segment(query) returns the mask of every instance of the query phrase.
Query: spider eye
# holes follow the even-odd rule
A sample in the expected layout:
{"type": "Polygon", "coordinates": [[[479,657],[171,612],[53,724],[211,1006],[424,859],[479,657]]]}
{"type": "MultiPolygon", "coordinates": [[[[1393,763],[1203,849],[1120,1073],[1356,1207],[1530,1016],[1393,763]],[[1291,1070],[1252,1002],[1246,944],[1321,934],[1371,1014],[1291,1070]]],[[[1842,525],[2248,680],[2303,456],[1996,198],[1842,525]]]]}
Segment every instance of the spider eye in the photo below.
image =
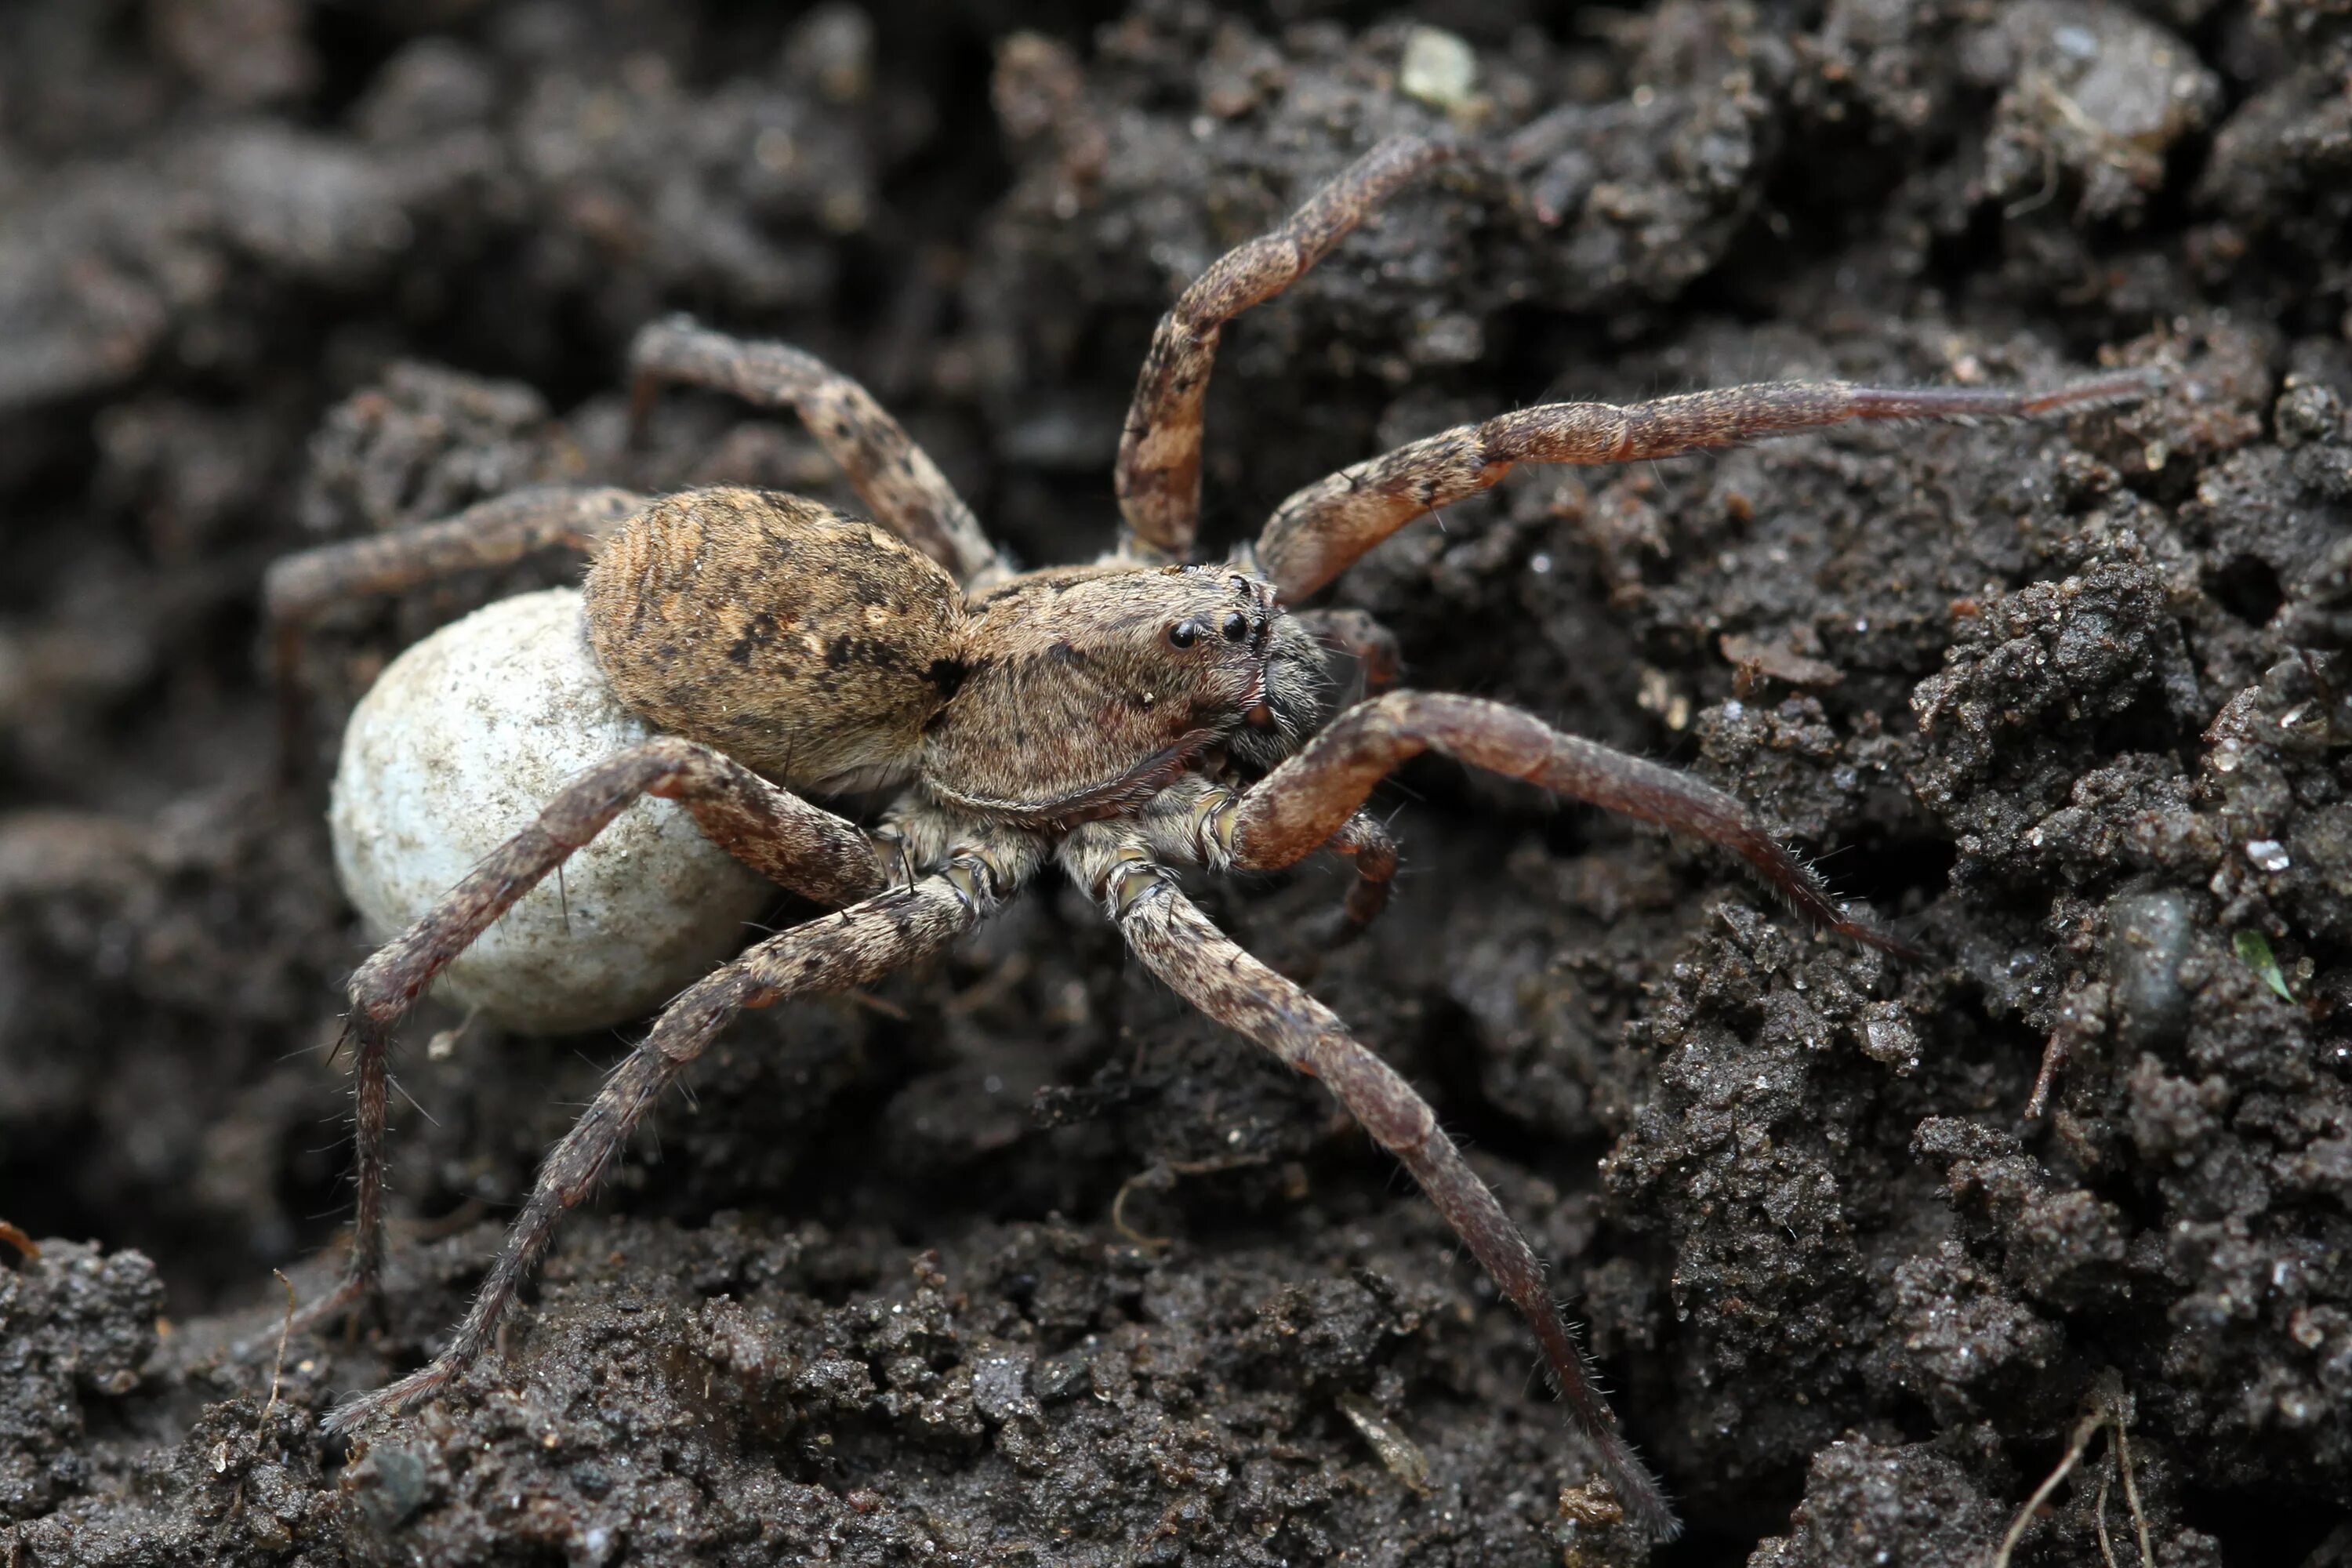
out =
{"type": "Polygon", "coordinates": [[[1237,611],[1227,614],[1221,629],[1223,637],[1229,642],[1241,643],[1249,636],[1250,624],[1246,616],[1237,611]]]}
{"type": "Polygon", "coordinates": [[[1189,648],[1196,643],[1203,629],[1198,622],[1188,619],[1172,625],[1168,630],[1167,637],[1170,643],[1177,648],[1189,648]]]}

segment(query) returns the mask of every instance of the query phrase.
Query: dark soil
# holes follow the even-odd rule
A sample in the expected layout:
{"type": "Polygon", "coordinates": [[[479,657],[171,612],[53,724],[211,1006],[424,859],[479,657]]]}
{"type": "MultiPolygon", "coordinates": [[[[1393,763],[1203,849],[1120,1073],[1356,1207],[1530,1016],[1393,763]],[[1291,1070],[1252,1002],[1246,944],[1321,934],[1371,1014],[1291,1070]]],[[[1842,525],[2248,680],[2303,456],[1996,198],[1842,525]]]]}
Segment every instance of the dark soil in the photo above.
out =
{"type": "MultiPolygon", "coordinates": [[[[1078,559],[1109,537],[1109,458],[1150,323],[1179,285],[1383,133],[1445,120],[1399,87],[1407,26],[1339,5],[835,4],[788,20],[743,5],[30,0],[0,16],[0,1216],[47,1240],[0,1265],[0,1558],[8,1567],[205,1563],[1641,1563],[1531,1375],[1532,1344],[1427,1209],[1328,1101],[1140,977],[1082,899],[1050,882],[946,962],[862,1000],[783,1008],[730,1029],[593,1212],[573,1218],[504,1346],[446,1399],[347,1446],[318,1429],[332,1398],[415,1365],[463,1306],[534,1163],[624,1044],[409,1034],[395,1133],[396,1259],[386,1326],[275,1346],[286,1292],[325,1289],[348,1199],[336,1013],[360,937],[327,869],[323,788],[340,712],[398,646],[489,595],[577,570],[562,561],[346,617],[317,643],[300,785],[278,794],[255,591],[268,560],[550,478],[760,482],[844,499],[802,432],[711,398],[670,398],[645,451],[624,449],[617,364],[633,329],[666,309],[805,344],[866,380],[1026,559],[1078,559]]],[[[2352,16],[2338,0],[1838,0],[1767,16],[1738,0],[1629,12],[1453,0],[1421,9],[1477,48],[1475,95],[1450,110],[1505,166],[1433,181],[1229,335],[1211,398],[1210,534],[1222,544],[1323,471],[1458,419],[1552,396],[1621,397],[1770,375],[2040,383],[2111,358],[2178,367],[2160,400],[2053,426],[1852,431],[1630,471],[1531,472],[1386,544],[1337,588],[1396,630],[1414,683],[1516,700],[1586,734],[1694,767],[1752,800],[1927,953],[1902,963],[1815,938],[1768,906],[1722,858],[1435,763],[1394,786],[1409,868],[1394,910],[1317,985],[1429,1095],[1559,1272],[1630,1426],[1683,1500],[1692,1533],[1655,1563],[1979,1563],[2093,1409],[2115,1420],[2030,1524],[2017,1563],[2137,1563],[2129,1488],[2162,1564],[2341,1563],[2352,1475],[2352,16]]],[[[1203,895],[1248,942],[1278,955],[1343,884],[1323,868],[1203,895]]]]}

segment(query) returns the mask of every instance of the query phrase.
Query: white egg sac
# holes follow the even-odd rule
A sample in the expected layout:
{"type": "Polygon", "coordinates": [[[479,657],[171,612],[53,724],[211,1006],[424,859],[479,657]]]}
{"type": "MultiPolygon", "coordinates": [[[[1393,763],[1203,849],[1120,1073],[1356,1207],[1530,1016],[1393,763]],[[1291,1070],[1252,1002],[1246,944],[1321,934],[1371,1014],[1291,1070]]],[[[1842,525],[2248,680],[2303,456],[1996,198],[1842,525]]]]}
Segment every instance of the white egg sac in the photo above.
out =
{"type": "MultiPolygon", "coordinates": [[[[353,710],[341,748],[329,816],[338,877],[377,942],[396,934],[430,909],[499,844],[527,826],[583,769],[656,733],[613,695],[588,646],[579,592],[565,587],[505,599],[443,628],[403,653],[353,710]]],[[[639,799],[511,908],[444,971],[441,993],[512,1031],[543,1034],[604,1028],[646,1014],[740,948],[747,927],[776,889],[703,837],[688,813],[667,799],[639,799]]]]}

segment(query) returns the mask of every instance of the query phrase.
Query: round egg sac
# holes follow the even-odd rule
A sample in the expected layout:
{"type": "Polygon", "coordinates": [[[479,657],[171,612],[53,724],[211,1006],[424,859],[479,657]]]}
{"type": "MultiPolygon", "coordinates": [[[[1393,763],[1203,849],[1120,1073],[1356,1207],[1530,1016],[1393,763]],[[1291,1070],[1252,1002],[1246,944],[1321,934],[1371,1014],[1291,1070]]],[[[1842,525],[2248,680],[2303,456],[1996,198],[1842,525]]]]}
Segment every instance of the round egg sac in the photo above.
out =
{"type": "MultiPolygon", "coordinates": [[[[403,652],[354,710],[343,739],[329,816],[339,880],[377,942],[396,934],[426,910],[505,839],[528,826],[571,777],[657,732],[615,698],[589,648],[579,591],[564,587],[505,599],[454,623],[403,652]]],[[[609,1027],[647,1012],[735,952],[774,889],[702,837],[689,815],[667,799],[641,798],[502,916],[444,972],[439,994],[509,1030],[543,1035],[609,1027]]]]}

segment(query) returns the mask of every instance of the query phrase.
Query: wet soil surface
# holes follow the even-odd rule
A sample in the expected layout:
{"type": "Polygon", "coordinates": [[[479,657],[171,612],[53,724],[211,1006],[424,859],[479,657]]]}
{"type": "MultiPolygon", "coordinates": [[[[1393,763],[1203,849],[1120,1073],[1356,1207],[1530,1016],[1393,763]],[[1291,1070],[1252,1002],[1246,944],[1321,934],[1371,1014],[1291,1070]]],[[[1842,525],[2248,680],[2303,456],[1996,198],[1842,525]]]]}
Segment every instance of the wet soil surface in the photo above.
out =
{"type": "MultiPolygon", "coordinates": [[[[0,1215],[40,1242],[0,1262],[0,1561],[20,1563],[701,1562],[1979,1563],[2078,1437],[2081,1461],[2029,1517],[2017,1563],[2341,1562],[2352,1491],[2352,15],[2332,0],[1667,5],[1649,13],[1433,4],[1444,37],[1340,7],[827,5],[789,19],[740,5],[36,0],[0,20],[0,1215]],[[395,1112],[395,1264],[381,1325],[276,1344],[286,1297],[326,1289],[348,1197],[337,1006],[362,938],[327,869],[323,785],[341,715],[390,653],[475,603],[577,571],[560,559],[341,616],[311,647],[299,784],[278,790],[256,584],[283,552],[420,522],[530,481],[758,482],[846,500],[802,431],[710,397],[672,396],[632,450],[616,369],[629,333],[664,310],[803,343],[866,380],[1026,560],[1080,559],[1109,537],[1109,458],[1150,323],[1177,287],[1384,133],[1452,123],[1494,155],[1402,198],[1310,279],[1230,331],[1210,400],[1209,535],[1222,546],[1293,489],[1374,450],[1507,406],[1778,377],[2046,383],[2105,362],[2171,366],[2160,398],[2048,425],[1847,431],[1632,470],[1533,471],[1390,541],[1335,589],[1394,629],[1412,683],[1495,696],[1735,789],[1922,950],[1901,963],[1808,934],[1716,856],[1430,762],[1387,792],[1409,858],[1395,907],[1316,987],[1430,1097],[1557,1270],[1631,1429],[1680,1496],[1690,1535],[1654,1552],[1622,1530],[1532,1374],[1532,1345],[1423,1202],[1329,1102],[1139,975],[1083,899],[1050,880],[946,960],[865,997],[781,1008],[733,1026],[556,1249],[499,1350],[446,1398],[348,1444],[320,1432],[331,1400],[418,1364],[464,1305],[534,1166],[625,1039],[508,1040],[429,1008],[406,1032],[395,1112]]],[[[1321,865],[1202,895],[1253,946],[1280,956],[1345,884],[1321,865]]]]}

